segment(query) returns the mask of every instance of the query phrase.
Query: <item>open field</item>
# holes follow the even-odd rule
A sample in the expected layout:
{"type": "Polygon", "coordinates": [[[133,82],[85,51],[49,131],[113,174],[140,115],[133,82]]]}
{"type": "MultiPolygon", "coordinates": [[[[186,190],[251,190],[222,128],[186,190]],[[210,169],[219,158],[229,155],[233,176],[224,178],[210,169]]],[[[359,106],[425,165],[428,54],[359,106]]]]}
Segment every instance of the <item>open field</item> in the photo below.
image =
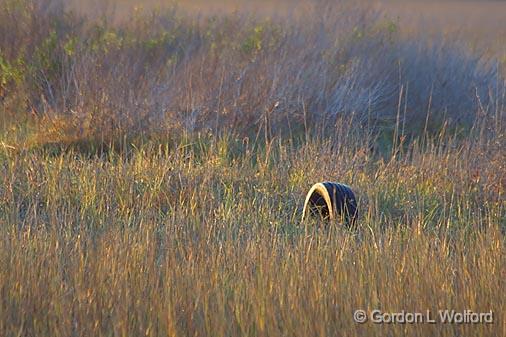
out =
{"type": "Polygon", "coordinates": [[[480,50],[486,49],[490,52],[506,57],[506,1],[387,1],[379,7],[383,9],[391,16],[397,17],[402,27],[407,31],[413,33],[422,31],[434,34],[441,34],[458,37],[463,40],[467,40],[473,48],[480,50]]]}
{"type": "MultiPolygon", "coordinates": [[[[506,1],[485,0],[483,1],[463,0],[367,0],[362,2],[390,17],[401,22],[403,29],[413,32],[428,31],[435,33],[459,33],[473,39],[484,40],[488,43],[495,43],[504,42],[506,31],[506,1]]],[[[106,8],[120,16],[125,15],[134,8],[151,9],[175,4],[181,9],[199,13],[205,15],[220,13],[246,12],[264,16],[295,15],[308,9],[309,0],[282,0],[278,1],[264,0],[251,1],[243,0],[217,0],[213,1],[197,0],[148,0],[141,3],[136,0],[109,0],[101,9],[106,8]]],[[[76,1],[72,6],[86,12],[94,12],[100,7],[90,1],[82,2],[76,1]]]]}
{"type": "MultiPolygon", "coordinates": [[[[0,336],[506,336],[506,145],[505,124],[506,100],[505,63],[500,52],[501,26],[491,19],[476,31],[468,19],[466,30],[455,33],[454,25],[428,32],[422,20],[391,19],[374,7],[339,1],[304,1],[304,12],[275,15],[289,9],[285,2],[262,2],[238,13],[231,2],[209,9],[197,1],[185,2],[183,8],[134,9],[135,1],[116,1],[116,14],[92,15],[99,5],[91,0],[67,9],[55,0],[0,0],[0,336]],[[352,186],[358,197],[360,213],[356,229],[314,219],[300,221],[305,194],[314,182],[339,181],[352,186]],[[357,309],[387,313],[430,311],[437,323],[397,324],[356,323],[353,315],[357,309]],[[455,324],[441,323],[439,309],[493,314],[493,323],[455,324]],[[468,44],[478,35],[485,47],[468,44]]],[[[420,4],[388,5],[387,13],[408,12],[420,4]]],[[[484,13],[498,19],[502,3],[486,3],[484,13]]],[[[481,16],[476,3],[462,7],[476,18],[481,16]]],[[[455,13],[449,3],[436,9],[455,13]]],[[[418,8],[434,13],[435,4],[418,8]]]]}
{"type": "Polygon", "coordinates": [[[371,158],[357,148],[328,143],[309,142],[297,148],[274,141],[264,152],[225,139],[209,144],[197,142],[168,149],[148,146],[134,151],[129,158],[119,157],[88,159],[72,152],[56,156],[33,153],[4,159],[2,166],[2,238],[0,242],[0,331],[3,336],[207,336],[361,336],[365,335],[414,336],[502,336],[505,331],[505,302],[504,191],[504,149],[483,150],[469,143],[449,150],[441,146],[413,152],[386,162],[371,158]],[[334,178],[354,186],[360,198],[360,229],[356,231],[300,224],[300,207],[311,182],[334,178]],[[399,325],[355,324],[352,317],[355,309],[380,309],[386,312],[440,310],[446,309],[494,312],[494,324],[443,324],[399,325]]]}

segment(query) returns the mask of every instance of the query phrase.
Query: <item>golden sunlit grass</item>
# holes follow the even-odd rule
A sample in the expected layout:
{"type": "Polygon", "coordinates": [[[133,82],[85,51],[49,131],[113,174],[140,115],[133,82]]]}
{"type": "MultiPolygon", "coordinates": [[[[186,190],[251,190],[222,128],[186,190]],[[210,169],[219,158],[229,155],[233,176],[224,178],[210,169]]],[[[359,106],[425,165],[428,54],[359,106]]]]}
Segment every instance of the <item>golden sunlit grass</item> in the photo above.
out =
{"type": "Polygon", "coordinates": [[[54,156],[35,151],[12,156],[3,153],[0,204],[2,219],[0,246],[0,332],[2,336],[170,336],[191,335],[283,336],[444,335],[500,336],[505,332],[504,257],[504,177],[493,174],[504,171],[504,150],[483,152],[478,145],[465,144],[449,150],[439,146],[406,154],[387,162],[369,157],[362,149],[355,151],[329,143],[309,142],[299,148],[275,141],[266,152],[244,145],[238,146],[233,139],[212,140],[198,139],[193,143],[170,146],[147,145],[133,150],[128,157],[112,153],[108,157],[88,159],[73,151],[54,156]],[[343,181],[356,189],[361,207],[360,228],[356,231],[300,223],[300,208],[310,183],[327,179],[343,181]],[[386,312],[450,309],[494,312],[494,325],[383,325],[354,323],[352,314],[355,309],[380,309],[386,312]]]}

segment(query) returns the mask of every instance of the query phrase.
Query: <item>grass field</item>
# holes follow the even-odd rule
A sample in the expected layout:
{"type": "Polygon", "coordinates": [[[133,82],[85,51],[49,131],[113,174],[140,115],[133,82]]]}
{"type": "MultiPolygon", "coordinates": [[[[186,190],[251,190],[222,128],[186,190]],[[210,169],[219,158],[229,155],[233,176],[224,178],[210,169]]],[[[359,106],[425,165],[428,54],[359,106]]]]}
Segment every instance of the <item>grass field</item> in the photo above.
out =
{"type": "MultiPolygon", "coordinates": [[[[506,92],[502,57],[486,48],[470,47],[462,39],[410,31],[402,21],[392,21],[374,9],[343,2],[310,2],[304,15],[268,17],[226,11],[198,16],[193,9],[124,10],[120,19],[75,13],[57,1],[0,0],[0,336],[502,336],[506,335],[506,137],[504,132],[506,92]],[[301,222],[303,200],[312,183],[337,180],[352,186],[358,198],[360,214],[357,229],[313,219],[301,222]],[[437,323],[397,324],[356,323],[355,310],[390,312],[431,312],[437,323]],[[438,310],[493,312],[493,323],[445,324],[438,319],[438,310]]],[[[497,52],[496,41],[488,45],[497,52]]]]}

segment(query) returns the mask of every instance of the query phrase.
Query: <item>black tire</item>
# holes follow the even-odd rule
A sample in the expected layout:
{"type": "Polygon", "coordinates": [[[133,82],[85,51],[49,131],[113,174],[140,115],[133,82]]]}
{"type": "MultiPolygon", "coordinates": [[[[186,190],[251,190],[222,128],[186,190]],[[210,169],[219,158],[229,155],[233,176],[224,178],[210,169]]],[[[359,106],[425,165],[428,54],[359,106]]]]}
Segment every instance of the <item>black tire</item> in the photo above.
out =
{"type": "Polygon", "coordinates": [[[325,220],[335,220],[344,219],[345,223],[350,226],[354,226],[358,217],[358,211],[356,198],[353,192],[349,186],[343,184],[330,182],[324,182],[313,185],[306,197],[303,212],[303,220],[310,216],[318,216],[325,220]]]}

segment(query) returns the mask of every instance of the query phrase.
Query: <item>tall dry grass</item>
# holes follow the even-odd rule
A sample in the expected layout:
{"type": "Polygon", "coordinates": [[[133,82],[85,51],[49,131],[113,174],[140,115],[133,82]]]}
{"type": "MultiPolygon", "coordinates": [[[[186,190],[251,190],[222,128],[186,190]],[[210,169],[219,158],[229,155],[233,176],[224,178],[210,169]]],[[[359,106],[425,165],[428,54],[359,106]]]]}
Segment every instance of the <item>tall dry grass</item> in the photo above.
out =
{"type": "Polygon", "coordinates": [[[505,334],[505,161],[504,114],[505,90],[500,61],[468,51],[459,41],[405,36],[397,23],[387,20],[373,9],[318,1],[302,15],[267,18],[242,12],[199,16],[170,7],[153,12],[136,11],[119,20],[72,11],[59,1],[0,0],[0,336],[428,336],[500,336],[505,334]],[[335,180],[351,185],[359,196],[360,217],[356,231],[299,219],[306,190],[316,181],[335,180]],[[354,323],[353,311],[359,309],[390,312],[452,309],[494,313],[494,324],[430,324],[384,325],[354,323]]]}
{"type": "Polygon", "coordinates": [[[90,159],[72,151],[58,155],[36,152],[19,154],[2,161],[0,249],[0,335],[5,336],[132,336],[198,335],[264,336],[386,335],[499,336],[505,333],[504,258],[504,150],[491,146],[488,151],[471,144],[454,147],[443,144],[426,150],[414,149],[387,162],[368,157],[366,149],[312,141],[297,147],[276,140],[263,151],[230,139],[208,142],[203,139],[173,148],[147,145],[126,156],[90,159]],[[340,180],[356,188],[362,213],[357,231],[300,222],[300,208],[309,183],[326,179],[340,180]],[[383,325],[354,323],[352,314],[355,309],[380,309],[386,312],[450,309],[494,312],[494,324],[453,325],[449,324],[383,325]]]}

